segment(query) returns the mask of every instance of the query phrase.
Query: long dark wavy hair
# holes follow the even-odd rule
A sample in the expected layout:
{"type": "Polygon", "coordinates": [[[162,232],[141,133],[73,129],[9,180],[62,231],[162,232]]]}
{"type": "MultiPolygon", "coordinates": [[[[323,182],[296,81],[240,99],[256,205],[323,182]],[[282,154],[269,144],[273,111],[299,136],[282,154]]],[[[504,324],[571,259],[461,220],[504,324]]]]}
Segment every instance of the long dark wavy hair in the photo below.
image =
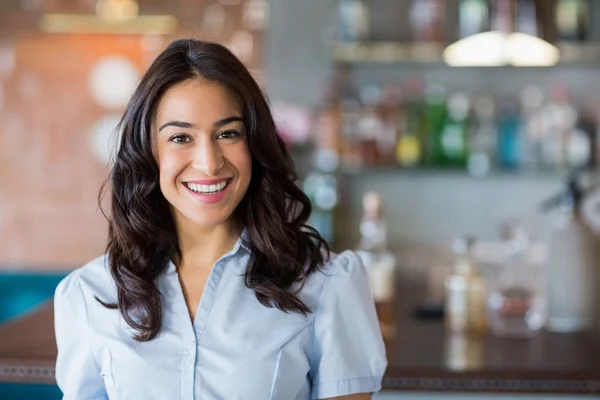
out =
{"type": "Polygon", "coordinates": [[[242,62],[223,45],[191,39],[181,39],[173,42],[157,57],[140,81],[127,106],[119,126],[121,137],[111,173],[99,197],[100,202],[105,192],[110,191],[109,235],[107,249],[109,267],[117,289],[117,303],[110,304],[98,299],[105,307],[118,309],[129,326],[135,330],[134,338],[139,341],[151,341],[161,330],[163,318],[163,302],[155,281],[175,254],[181,256],[175,227],[169,205],[159,188],[159,168],[153,152],[151,127],[158,103],[165,92],[176,84],[189,80],[200,79],[222,84],[238,97],[243,105],[248,144],[252,159],[252,176],[248,190],[235,212],[235,216],[248,232],[252,251],[245,273],[245,285],[254,291],[259,302],[266,307],[276,307],[285,312],[295,312],[306,315],[312,311],[297,296],[306,278],[328,260],[329,245],[315,230],[306,224],[311,212],[311,202],[295,182],[297,178],[293,162],[284,143],[278,135],[268,104],[260,88],[242,62]]]}

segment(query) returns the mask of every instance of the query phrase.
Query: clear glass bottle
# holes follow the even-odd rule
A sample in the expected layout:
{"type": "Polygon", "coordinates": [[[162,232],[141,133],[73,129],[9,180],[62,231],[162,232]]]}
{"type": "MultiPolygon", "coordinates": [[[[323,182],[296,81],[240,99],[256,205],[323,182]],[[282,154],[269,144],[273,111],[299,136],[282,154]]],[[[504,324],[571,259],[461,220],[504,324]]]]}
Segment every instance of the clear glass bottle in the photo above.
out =
{"type": "Polygon", "coordinates": [[[487,303],[487,310],[488,322],[490,329],[495,335],[503,337],[532,337],[541,329],[545,321],[545,304],[541,288],[541,277],[539,271],[539,266],[534,264],[530,258],[530,239],[523,225],[516,224],[507,224],[503,227],[504,245],[507,256],[497,277],[489,282],[489,291],[487,303]]]}
{"type": "Polygon", "coordinates": [[[446,294],[445,319],[447,329],[454,333],[474,334],[478,335],[487,332],[487,325],[485,311],[486,282],[479,272],[473,258],[473,253],[475,246],[475,241],[473,237],[468,236],[455,242],[454,247],[457,257],[453,271],[445,280],[446,294]]]}
{"type": "Polygon", "coordinates": [[[338,19],[339,39],[343,42],[356,42],[365,40],[367,38],[369,29],[369,13],[367,3],[363,0],[340,0],[338,3],[338,19]]]}
{"type": "Polygon", "coordinates": [[[550,237],[549,252],[545,269],[545,275],[548,303],[548,313],[546,329],[557,332],[574,332],[592,329],[595,324],[595,316],[598,268],[597,236],[588,224],[590,213],[582,214],[582,209],[586,201],[586,197],[590,191],[584,184],[577,174],[573,174],[568,180],[565,190],[561,193],[545,202],[542,206],[547,212],[551,212],[552,231],[550,237]]]}
{"type": "Polygon", "coordinates": [[[394,306],[395,296],[395,281],[396,257],[389,249],[387,241],[387,229],[383,214],[383,202],[381,196],[374,192],[366,192],[363,197],[363,215],[360,227],[361,240],[356,251],[361,258],[369,275],[371,289],[384,338],[388,339],[394,336],[395,330],[394,306]]]}
{"type": "Polygon", "coordinates": [[[464,38],[476,34],[484,32],[489,30],[489,5],[487,0],[460,0],[458,8],[458,38],[464,38]]]}

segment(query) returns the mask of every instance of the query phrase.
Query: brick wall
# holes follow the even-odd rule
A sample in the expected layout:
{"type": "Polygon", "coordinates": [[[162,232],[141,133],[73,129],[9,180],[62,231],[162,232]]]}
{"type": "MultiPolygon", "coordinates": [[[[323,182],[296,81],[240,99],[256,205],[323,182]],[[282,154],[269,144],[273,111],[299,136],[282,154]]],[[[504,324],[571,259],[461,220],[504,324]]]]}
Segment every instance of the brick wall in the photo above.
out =
{"type": "MultiPolygon", "coordinates": [[[[172,37],[151,46],[139,35],[126,36],[96,35],[51,35],[31,34],[14,41],[0,37],[0,269],[70,269],[81,265],[104,251],[107,224],[97,206],[96,198],[101,184],[108,172],[105,162],[96,157],[91,145],[91,128],[99,120],[109,115],[119,115],[123,108],[106,109],[98,105],[88,90],[89,75],[94,63],[104,56],[119,55],[127,58],[141,74],[160,50],[172,37]]],[[[242,28],[241,5],[227,7],[229,22],[226,30],[217,35],[204,33],[201,28],[180,33],[176,36],[206,37],[228,44],[236,31],[242,28]]],[[[255,45],[253,54],[245,61],[258,76],[261,64],[259,34],[252,31],[255,45]]]]}

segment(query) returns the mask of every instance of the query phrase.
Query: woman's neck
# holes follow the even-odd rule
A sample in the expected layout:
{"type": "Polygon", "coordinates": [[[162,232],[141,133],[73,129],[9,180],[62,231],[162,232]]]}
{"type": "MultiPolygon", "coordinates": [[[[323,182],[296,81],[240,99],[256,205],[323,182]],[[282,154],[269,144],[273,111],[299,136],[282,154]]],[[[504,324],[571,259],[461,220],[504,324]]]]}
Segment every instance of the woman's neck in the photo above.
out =
{"type": "Polygon", "coordinates": [[[181,223],[177,223],[177,232],[180,254],[175,257],[174,262],[178,269],[210,269],[216,261],[232,249],[241,235],[242,229],[237,223],[229,222],[212,227],[203,227],[187,222],[181,223]]]}

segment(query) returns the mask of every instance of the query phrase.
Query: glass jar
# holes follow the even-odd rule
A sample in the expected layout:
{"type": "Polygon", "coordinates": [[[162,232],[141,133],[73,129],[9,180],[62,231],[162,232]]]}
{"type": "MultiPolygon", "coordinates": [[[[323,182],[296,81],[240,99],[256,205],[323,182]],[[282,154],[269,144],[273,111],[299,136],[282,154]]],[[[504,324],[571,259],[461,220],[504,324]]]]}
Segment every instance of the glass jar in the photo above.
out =
{"type": "Polygon", "coordinates": [[[498,336],[522,338],[533,337],[543,327],[545,320],[545,302],[541,286],[540,265],[536,262],[537,258],[534,254],[535,250],[525,229],[520,225],[506,225],[504,229],[504,237],[503,246],[505,253],[505,257],[495,278],[490,279],[487,304],[488,324],[492,333],[498,336]]]}

